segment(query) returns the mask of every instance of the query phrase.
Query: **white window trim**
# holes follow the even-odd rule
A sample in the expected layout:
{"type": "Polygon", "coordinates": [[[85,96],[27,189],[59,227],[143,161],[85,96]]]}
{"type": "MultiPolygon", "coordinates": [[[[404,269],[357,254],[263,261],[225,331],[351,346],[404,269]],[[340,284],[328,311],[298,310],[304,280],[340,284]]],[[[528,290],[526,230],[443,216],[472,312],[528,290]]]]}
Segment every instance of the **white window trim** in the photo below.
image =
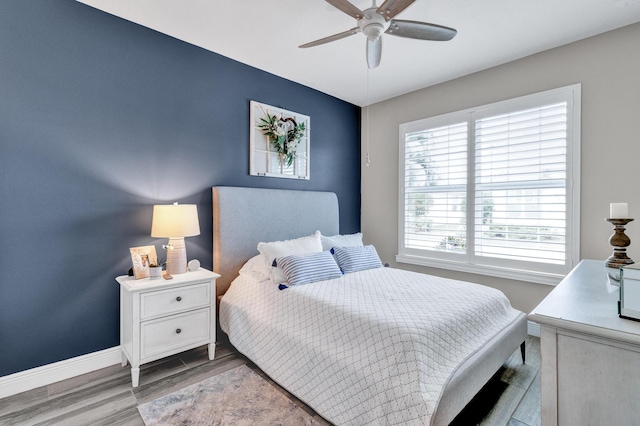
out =
{"type": "MultiPolygon", "coordinates": [[[[550,285],[556,285],[580,260],[580,173],[581,83],[482,106],[406,123],[399,125],[399,187],[398,210],[398,253],[395,258],[397,262],[504,278],[550,285]],[[433,256],[418,255],[404,248],[404,227],[405,213],[404,209],[405,167],[405,145],[404,136],[412,128],[420,128],[427,119],[432,126],[434,122],[451,123],[454,117],[477,115],[484,115],[489,109],[492,116],[498,109],[511,110],[525,106],[529,103],[538,103],[545,98],[556,98],[562,94],[569,94],[573,107],[568,109],[567,144],[567,185],[566,204],[568,224],[566,231],[567,264],[562,273],[552,273],[481,264],[470,263],[468,259],[474,256],[460,256],[458,260],[437,257],[437,253],[433,256]]],[[[470,179],[474,179],[473,166],[469,170],[470,179]]],[[[469,186],[468,194],[475,191],[469,186]]],[[[469,132],[473,131],[473,126],[469,126],[469,132]]],[[[473,158],[467,160],[474,164],[473,158]]],[[[469,217],[467,223],[473,223],[469,217]]],[[[469,153],[475,152],[470,147],[469,153]]],[[[469,209],[470,215],[473,209],[469,209]]]]}

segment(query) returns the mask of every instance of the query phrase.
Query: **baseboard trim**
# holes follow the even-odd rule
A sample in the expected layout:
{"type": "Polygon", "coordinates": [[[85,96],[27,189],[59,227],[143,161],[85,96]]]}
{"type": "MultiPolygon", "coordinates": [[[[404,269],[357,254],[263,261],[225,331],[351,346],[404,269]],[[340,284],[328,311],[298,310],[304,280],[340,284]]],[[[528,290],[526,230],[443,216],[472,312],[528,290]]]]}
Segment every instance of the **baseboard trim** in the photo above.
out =
{"type": "Polygon", "coordinates": [[[5,376],[0,377],[0,398],[3,398],[80,375],[121,363],[122,359],[120,346],[110,348],[31,369],[5,376]]]}
{"type": "MultiPolygon", "coordinates": [[[[121,363],[121,351],[119,346],[62,361],[31,369],[6,376],[0,377],[0,398],[3,398],[80,375],[121,363]]],[[[540,337],[540,325],[531,321],[527,321],[527,333],[532,336],[540,337]]]]}

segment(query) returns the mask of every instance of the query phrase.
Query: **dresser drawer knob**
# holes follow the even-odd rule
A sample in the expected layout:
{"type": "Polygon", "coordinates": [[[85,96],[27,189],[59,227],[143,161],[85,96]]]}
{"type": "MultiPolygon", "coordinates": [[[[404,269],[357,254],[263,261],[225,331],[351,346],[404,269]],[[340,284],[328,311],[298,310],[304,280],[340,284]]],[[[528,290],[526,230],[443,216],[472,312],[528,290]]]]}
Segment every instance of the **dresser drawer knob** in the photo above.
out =
{"type": "Polygon", "coordinates": [[[179,334],[180,334],[182,330],[179,328],[177,330],[176,328],[176,333],[179,334]]]}
{"type": "Polygon", "coordinates": [[[180,297],[179,295],[176,299],[176,301],[180,302],[182,299],[181,295],[180,297]]]}

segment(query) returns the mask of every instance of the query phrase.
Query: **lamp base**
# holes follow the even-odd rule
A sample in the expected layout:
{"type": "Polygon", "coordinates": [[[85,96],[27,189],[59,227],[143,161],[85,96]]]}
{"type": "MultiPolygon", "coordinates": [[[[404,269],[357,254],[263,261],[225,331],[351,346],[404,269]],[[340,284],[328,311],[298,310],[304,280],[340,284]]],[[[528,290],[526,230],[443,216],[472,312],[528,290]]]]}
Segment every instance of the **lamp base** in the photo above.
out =
{"type": "Polygon", "coordinates": [[[177,238],[170,238],[167,249],[166,272],[171,275],[181,274],[187,272],[187,262],[185,241],[183,237],[177,238]]]}

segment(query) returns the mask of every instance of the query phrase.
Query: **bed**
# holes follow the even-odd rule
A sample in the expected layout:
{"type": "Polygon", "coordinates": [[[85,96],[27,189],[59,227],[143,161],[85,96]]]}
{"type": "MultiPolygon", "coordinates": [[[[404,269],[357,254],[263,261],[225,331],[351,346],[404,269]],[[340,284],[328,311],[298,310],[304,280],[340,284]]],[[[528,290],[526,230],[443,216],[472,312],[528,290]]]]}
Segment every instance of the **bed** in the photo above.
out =
{"type": "Polygon", "coordinates": [[[366,269],[306,285],[280,287],[251,273],[245,265],[250,259],[255,264],[258,243],[313,237],[317,231],[324,236],[339,236],[339,209],[336,194],[325,192],[226,187],[213,187],[214,268],[221,276],[217,283],[220,300],[220,325],[234,347],[250,359],[275,381],[307,404],[329,421],[336,424],[428,424],[436,426],[448,425],[518,347],[523,350],[527,332],[526,315],[512,308],[502,293],[487,287],[385,267],[366,269]]]}

